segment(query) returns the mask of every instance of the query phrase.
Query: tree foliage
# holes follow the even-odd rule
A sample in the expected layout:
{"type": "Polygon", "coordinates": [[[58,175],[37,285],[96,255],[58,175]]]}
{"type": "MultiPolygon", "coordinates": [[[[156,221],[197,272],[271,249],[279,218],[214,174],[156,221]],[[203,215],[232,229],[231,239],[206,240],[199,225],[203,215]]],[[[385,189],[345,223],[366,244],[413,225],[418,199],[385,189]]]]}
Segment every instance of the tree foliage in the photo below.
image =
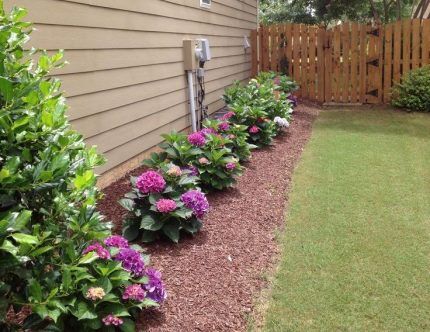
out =
{"type": "Polygon", "coordinates": [[[373,21],[386,23],[404,17],[410,17],[416,4],[413,0],[261,0],[260,7],[261,20],[264,24],[268,24],[284,22],[289,22],[309,24],[320,24],[327,25],[334,24],[339,21],[350,20],[352,21],[365,22],[373,21]]]}

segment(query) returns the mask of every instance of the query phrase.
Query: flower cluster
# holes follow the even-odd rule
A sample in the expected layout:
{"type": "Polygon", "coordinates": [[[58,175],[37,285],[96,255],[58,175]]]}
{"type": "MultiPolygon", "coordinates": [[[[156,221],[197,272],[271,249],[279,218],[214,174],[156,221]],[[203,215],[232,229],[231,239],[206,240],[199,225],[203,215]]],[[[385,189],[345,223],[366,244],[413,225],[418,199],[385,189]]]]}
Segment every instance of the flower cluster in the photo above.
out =
{"type": "Polygon", "coordinates": [[[235,114],[234,112],[230,111],[228,112],[221,117],[221,120],[226,121],[232,118],[235,114]]]}
{"type": "Polygon", "coordinates": [[[218,125],[220,126],[218,127],[220,131],[228,131],[230,127],[230,124],[227,122],[222,122],[218,125]]]}
{"type": "Polygon", "coordinates": [[[210,135],[214,135],[218,134],[217,131],[212,128],[202,128],[204,129],[200,130],[200,133],[206,137],[206,136],[210,135]]]}
{"type": "Polygon", "coordinates": [[[110,259],[111,257],[109,251],[102,246],[101,244],[96,242],[86,248],[83,252],[83,254],[86,254],[90,252],[96,252],[99,258],[104,259],[110,259]]]}
{"type": "Polygon", "coordinates": [[[108,315],[102,319],[102,322],[107,326],[113,325],[114,326],[119,326],[123,324],[123,320],[120,318],[111,314],[108,315]]]}
{"type": "Polygon", "coordinates": [[[122,262],[122,267],[127,271],[131,272],[135,277],[139,277],[143,275],[145,271],[145,264],[140,253],[133,249],[129,248],[125,248],[120,250],[120,252],[116,255],[115,260],[122,262]]]}
{"type": "Polygon", "coordinates": [[[101,300],[106,295],[104,289],[100,287],[92,287],[88,289],[86,295],[87,298],[93,301],[101,300]]]}
{"type": "Polygon", "coordinates": [[[149,278],[149,281],[144,287],[147,292],[147,297],[158,303],[162,303],[167,297],[167,293],[161,278],[161,273],[158,271],[154,269],[147,269],[146,273],[149,278]]]}
{"type": "Polygon", "coordinates": [[[199,132],[196,132],[189,135],[188,134],[188,138],[187,138],[189,143],[197,147],[201,147],[205,145],[206,143],[205,135],[203,133],[199,132]]]}
{"type": "Polygon", "coordinates": [[[157,201],[156,206],[157,210],[162,213],[169,213],[173,211],[177,208],[177,205],[175,201],[171,199],[161,199],[157,201]]]}
{"type": "Polygon", "coordinates": [[[197,190],[191,190],[181,195],[181,200],[187,208],[191,209],[196,217],[200,219],[204,217],[204,215],[208,212],[209,208],[209,204],[206,198],[206,197],[201,191],[197,190]]]}
{"type": "Polygon", "coordinates": [[[198,168],[193,165],[187,165],[187,166],[180,168],[184,171],[188,171],[189,173],[189,175],[193,176],[197,176],[199,175],[199,171],[198,168]]]}
{"type": "Polygon", "coordinates": [[[143,193],[145,194],[154,193],[160,193],[165,189],[166,183],[164,179],[158,172],[154,171],[149,171],[145,172],[137,178],[136,183],[137,188],[143,193]]]}
{"type": "Polygon", "coordinates": [[[104,244],[109,247],[114,247],[122,249],[123,248],[128,248],[129,246],[128,241],[123,237],[118,235],[114,235],[109,237],[104,240],[104,244]]]}
{"type": "Polygon", "coordinates": [[[284,118],[279,117],[275,117],[274,120],[275,123],[279,126],[284,128],[288,128],[290,124],[288,120],[284,118]]]}
{"type": "Polygon", "coordinates": [[[182,171],[180,167],[175,165],[172,165],[167,172],[167,174],[171,176],[180,177],[182,175],[182,171]]]}
{"type": "Polygon", "coordinates": [[[226,164],[226,169],[229,171],[231,171],[235,169],[237,165],[237,164],[233,162],[230,162],[226,164]]]}
{"type": "Polygon", "coordinates": [[[198,162],[200,163],[198,164],[205,165],[209,163],[209,160],[207,158],[203,157],[202,157],[200,158],[199,158],[198,162]]]}
{"type": "Polygon", "coordinates": [[[258,134],[256,133],[260,132],[260,128],[258,126],[254,125],[249,128],[249,132],[252,134],[258,134]]]}
{"type": "MultiPolygon", "coordinates": [[[[125,300],[130,300],[134,301],[141,302],[145,299],[145,290],[143,289],[141,284],[132,284],[134,285],[127,286],[123,294],[122,299],[125,300]]],[[[145,287],[149,287],[149,283],[148,285],[145,287]]]]}
{"type": "Polygon", "coordinates": [[[290,101],[292,106],[295,107],[298,105],[298,99],[295,95],[291,94],[286,98],[290,101]]]}

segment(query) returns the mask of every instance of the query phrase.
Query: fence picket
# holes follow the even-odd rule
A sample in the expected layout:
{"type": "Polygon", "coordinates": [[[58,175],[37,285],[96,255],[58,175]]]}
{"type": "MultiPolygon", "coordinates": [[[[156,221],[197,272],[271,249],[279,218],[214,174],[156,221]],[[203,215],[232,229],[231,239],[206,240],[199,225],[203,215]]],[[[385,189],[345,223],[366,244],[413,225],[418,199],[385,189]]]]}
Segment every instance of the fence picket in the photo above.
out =
{"type": "MultiPolygon", "coordinates": [[[[300,69],[300,54],[301,50],[300,35],[300,26],[301,25],[298,24],[294,25],[293,40],[293,76],[295,81],[302,83],[300,69]]],[[[301,94],[301,89],[297,90],[297,94],[300,98],[301,94]]]]}
{"type": "Polygon", "coordinates": [[[309,61],[308,76],[309,98],[312,100],[316,100],[316,79],[317,81],[316,74],[316,27],[311,26],[310,28],[309,26],[309,61]]]}
{"type": "Polygon", "coordinates": [[[358,40],[359,42],[358,28],[358,24],[353,22],[351,25],[351,70],[350,74],[351,86],[351,97],[350,99],[351,103],[356,103],[358,100],[358,90],[357,92],[359,74],[358,69],[359,47],[358,40]]]}
{"type": "Polygon", "coordinates": [[[318,28],[317,33],[318,38],[317,41],[317,60],[316,58],[317,64],[317,85],[318,97],[318,101],[322,103],[324,102],[324,75],[325,69],[324,56],[325,34],[325,29],[321,28],[318,28]]]}
{"type": "Polygon", "coordinates": [[[301,27],[301,57],[300,61],[301,65],[301,80],[302,84],[301,89],[302,97],[307,97],[309,96],[308,91],[308,83],[309,79],[308,74],[308,26],[302,24],[301,27]]]}
{"type": "Polygon", "coordinates": [[[291,77],[293,77],[293,73],[292,60],[293,59],[292,52],[292,38],[293,40],[292,33],[292,25],[291,23],[287,23],[286,26],[286,44],[287,42],[286,49],[286,57],[288,61],[288,75],[291,77]]]}
{"type": "Polygon", "coordinates": [[[394,47],[393,54],[393,81],[396,82],[400,82],[401,74],[402,70],[401,69],[402,44],[401,39],[402,41],[402,23],[401,21],[397,21],[394,26],[394,38],[393,49],[394,47]]]}
{"type": "Polygon", "coordinates": [[[422,66],[430,64],[430,19],[426,19],[428,20],[423,20],[422,35],[422,43],[423,41],[422,48],[422,66]]]}
{"type": "Polygon", "coordinates": [[[403,23],[403,36],[402,41],[403,39],[402,69],[402,77],[410,71],[411,45],[411,21],[409,20],[404,20],[403,23]]]}
{"type": "Polygon", "coordinates": [[[349,103],[350,87],[350,53],[350,24],[351,23],[347,22],[342,25],[342,103],[349,103]]]}
{"type": "Polygon", "coordinates": [[[385,26],[385,43],[384,66],[384,76],[383,74],[384,81],[384,92],[383,90],[384,102],[390,102],[390,92],[392,84],[392,49],[393,25],[389,24],[385,26]]]}

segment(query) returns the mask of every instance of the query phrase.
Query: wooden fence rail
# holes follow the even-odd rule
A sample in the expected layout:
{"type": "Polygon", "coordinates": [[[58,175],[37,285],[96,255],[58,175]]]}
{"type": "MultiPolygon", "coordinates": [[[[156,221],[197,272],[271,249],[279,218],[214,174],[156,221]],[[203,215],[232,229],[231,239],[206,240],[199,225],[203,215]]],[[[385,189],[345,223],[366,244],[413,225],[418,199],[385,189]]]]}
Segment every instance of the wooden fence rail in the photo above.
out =
{"type": "Polygon", "coordinates": [[[413,19],[399,21],[385,25],[373,25],[347,22],[330,29],[324,27],[299,24],[289,24],[262,26],[251,34],[252,50],[252,70],[254,75],[260,71],[274,70],[288,74],[300,84],[299,96],[324,103],[378,103],[389,102],[391,97],[391,89],[395,83],[400,81],[402,76],[413,69],[430,64],[430,19],[413,19]]]}

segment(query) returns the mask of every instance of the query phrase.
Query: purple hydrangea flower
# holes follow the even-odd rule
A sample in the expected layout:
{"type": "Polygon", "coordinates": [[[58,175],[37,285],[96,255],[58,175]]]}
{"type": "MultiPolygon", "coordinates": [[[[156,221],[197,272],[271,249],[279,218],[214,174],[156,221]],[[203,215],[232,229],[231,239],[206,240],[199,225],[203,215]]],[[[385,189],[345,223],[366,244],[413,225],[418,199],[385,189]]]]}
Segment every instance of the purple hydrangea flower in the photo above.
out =
{"type": "Polygon", "coordinates": [[[137,178],[136,185],[137,187],[141,192],[145,194],[152,193],[159,193],[163,191],[165,189],[166,183],[163,177],[158,172],[149,170],[145,172],[137,178]]]}
{"type": "Polygon", "coordinates": [[[226,164],[226,169],[229,171],[231,171],[235,169],[236,167],[236,163],[232,162],[230,162],[226,164]]]}
{"type": "Polygon", "coordinates": [[[177,205],[175,201],[170,199],[161,199],[156,202],[156,207],[159,212],[164,213],[169,213],[173,211],[177,208],[177,205]]]}
{"type": "Polygon", "coordinates": [[[134,285],[127,286],[123,294],[122,299],[125,300],[131,300],[141,302],[145,299],[145,291],[140,284],[132,284],[134,285]]]}
{"type": "Polygon", "coordinates": [[[260,130],[260,128],[258,126],[254,125],[249,129],[249,132],[252,134],[257,134],[260,130]]]}
{"type": "Polygon", "coordinates": [[[130,248],[124,248],[116,255],[115,260],[116,260],[121,262],[124,269],[132,273],[134,276],[139,277],[143,275],[145,268],[145,264],[140,253],[137,251],[130,248]]]}
{"type": "Polygon", "coordinates": [[[181,195],[181,200],[187,208],[193,210],[194,215],[198,218],[200,219],[204,217],[204,215],[208,212],[209,208],[209,204],[205,195],[201,191],[197,190],[191,190],[181,195]]]}
{"type": "Polygon", "coordinates": [[[160,272],[154,269],[148,269],[147,268],[146,273],[149,278],[149,280],[147,284],[142,287],[147,291],[147,295],[146,296],[156,302],[159,303],[163,302],[167,297],[167,293],[161,278],[162,278],[162,276],[160,272]]]}
{"type": "Polygon", "coordinates": [[[217,133],[217,131],[212,128],[203,128],[200,132],[202,135],[206,137],[208,135],[213,134],[211,135],[216,135],[217,133]]]}
{"type": "Polygon", "coordinates": [[[182,167],[182,170],[189,171],[191,176],[197,176],[199,175],[199,171],[198,168],[192,165],[187,165],[189,166],[182,167]]]}
{"type": "Polygon", "coordinates": [[[104,244],[109,247],[114,247],[122,249],[123,248],[128,248],[129,246],[128,242],[124,237],[117,235],[112,235],[104,240],[104,244]]]}
{"type": "Polygon", "coordinates": [[[229,130],[230,126],[229,123],[225,122],[221,122],[223,123],[220,123],[218,128],[219,128],[220,131],[225,131],[229,130]]]}
{"type": "Polygon", "coordinates": [[[122,319],[118,317],[113,315],[114,314],[110,314],[106,316],[102,319],[103,324],[107,326],[113,325],[114,326],[119,326],[123,324],[123,320],[122,319]]]}
{"type": "Polygon", "coordinates": [[[291,94],[287,97],[287,98],[291,103],[293,107],[296,107],[298,104],[298,99],[295,95],[291,94]]]}
{"type": "Polygon", "coordinates": [[[196,132],[189,135],[188,136],[188,142],[193,145],[199,147],[201,147],[205,145],[206,143],[205,135],[200,132],[196,132]]]}
{"type": "Polygon", "coordinates": [[[89,246],[83,251],[83,255],[84,255],[90,252],[96,252],[99,258],[104,259],[110,259],[111,257],[109,251],[105,248],[99,243],[96,242],[89,246]]]}

